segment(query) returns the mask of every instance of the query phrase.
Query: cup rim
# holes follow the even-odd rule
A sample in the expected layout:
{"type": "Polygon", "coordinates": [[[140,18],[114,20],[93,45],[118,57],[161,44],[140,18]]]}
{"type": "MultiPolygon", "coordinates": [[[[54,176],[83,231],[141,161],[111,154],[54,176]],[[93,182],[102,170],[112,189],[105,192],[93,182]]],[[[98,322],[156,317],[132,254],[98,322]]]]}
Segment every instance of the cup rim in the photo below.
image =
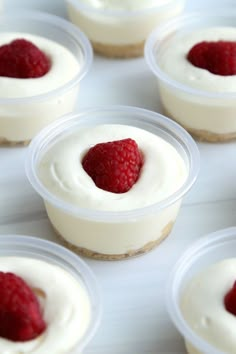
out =
{"type": "Polygon", "coordinates": [[[196,180],[199,171],[200,161],[199,151],[195,142],[186,130],[176,123],[168,118],[158,113],[141,108],[128,106],[119,106],[113,105],[111,106],[105,106],[89,109],[84,111],[66,115],[50,124],[39,133],[31,142],[28,148],[25,163],[26,174],[30,183],[40,196],[48,202],[68,214],[91,220],[116,222],[133,219],[139,217],[146,216],[147,214],[159,211],[169,206],[181,198],[192,186],[196,180]],[[72,205],[55,196],[44,187],[37,176],[34,161],[34,157],[37,152],[38,148],[45,140],[50,141],[47,137],[53,130],[54,136],[59,132],[62,132],[64,127],[68,126],[74,122],[84,122],[88,119],[87,116],[97,112],[106,112],[133,114],[137,117],[141,117],[145,116],[145,120],[160,125],[161,129],[167,131],[175,140],[180,139],[186,150],[189,154],[189,171],[187,179],[177,191],[164,200],[146,207],[133,210],[119,211],[119,213],[112,211],[105,211],[93,210],[72,205]]]}
{"type": "Polygon", "coordinates": [[[96,14],[101,15],[105,17],[109,17],[112,16],[119,18],[119,19],[124,18],[124,19],[137,17],[144,14],[149,14],[153,13],[153,11],[166,9],[171,8],[173,7],[173,3],[185,3],[186,0],[170,0],[159,5],[154,6],[150,8],[138,9],[130,11],[126,10],[121,10],[123,9],[117,10],[96,8],[79,0],[66,0],[67,3],[70,4],[76,8],[77,10],[86,12],[90,14],[96,14]]]}
{"type": "Polygon", "coordinates": [[[229,242],[233,240],[235,241],[236,227],[231,227],[219,230],[208,234],[202,237],[187,248],[180,257],[174,266],[168,278],[166,289],[166,304],[169,315],[173,322],[175,326],[186,340],[203,353],[208,354],[208,353],[215,354],[225,354],[214,347],[199,336],[191,329],[187,322],[184,318],[180,310],[177,299],[178,295],[178,289],[181,283],[181,272],[184,272],[195,262],[191,260],[202,250],[221,242],[229,242]]]}
{"type": "Polygon", "coordinates": [[[25,257],[44,260],[44,261],[48,262],[52,261],[52,263],[62,267],[65,270],[72,274],[72,271],[67,266],[62,265],[63,261],[70,264],[76,271],[72,275],[82,279],[88,293],[92,310],[92,314],[88,329],[87,329],[83,338],[76,345],[72,350],[70,354],[76,354],[88,344],[96,332],[101,322],[102,310],[101,291],[97,280],[93,272],[83,259],[68,249],[54,242],[36,237],[16,234],[0,235],[0,253],[0,257],[25,257]],[[51,258],[55,255],[55,259],[51,258]],[[2,252],[5,255],[1,255],[2,252]],[[11,254],[13,255],[8,255],[7,253],[11,254]]]}
{"type": "Polygon", "coordinates": [[[167,36],[174,30],[182,29],[185,26],[192,25],[194,21],[205,19],[213,19],[227,17],[236,19],[236,11],[232,10],[231,12],[223,10],[221,11],[215,11],[209,14],[200,11],[188,13],[169,20],[155,28],[150,34],[147,39],[145,43],[144,51],[144,55],[146,62],[150,69],[159,80],[164,83],[169,87],[174,88],[179,91],[196,96],[202,97],[210,99],[222,99],[231,100],[236,98],[236,92],[214,92],[206,91],[199,89],[191,87],[172,78],[163,70],[159,66],[156,60],[155,48],[162,46],[162,40],[167,36]]]}
{"type": "Polygon", "coordinates": [[[59,87],[48,92],[37,95],[25,97],[7,98],[0,98],[0,104],[9,105],[25,104],[31,103],[60,95],[65,93],[79,83],[89,71],[93,61],[93,52],[91,44],[87,37],[78,27],[74,25],[70,22],[58,16],[43,12],[39,11],[20,10],[16,13],[12,13],[8,11],[1,15],[0,16],[0,21],[14,20],[14,19],[22,21],[32,20],[36,21],[40,21],[45,23],[54,25],[62,30],[67,32],[80,47],[82,50],[82,54],[84,59],[79,71],[79,72],[75,77],[65,84],[59,87]]]}

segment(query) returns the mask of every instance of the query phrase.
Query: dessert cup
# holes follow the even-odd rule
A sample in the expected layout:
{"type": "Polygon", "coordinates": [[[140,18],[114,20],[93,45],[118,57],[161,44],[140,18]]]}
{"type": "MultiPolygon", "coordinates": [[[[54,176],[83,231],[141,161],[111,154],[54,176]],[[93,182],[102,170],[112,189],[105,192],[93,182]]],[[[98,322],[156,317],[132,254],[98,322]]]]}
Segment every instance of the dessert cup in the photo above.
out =
{"type": "MultiPolygon", "coordinates": [[[[30,81],[37,80],[37,86],[44,77],[33,79],[20,79],[0,78],[5,80],[8,79],[7,88],[4,93],[4,97],[0,97],[0,144],[14,145],[17,144],[28,144],[31,139],[45,126],[64,114],[71,112],[74,108],[76,103],[80,85],[80,82],[88,72],[92,61],[92,48],[87,38],[78,28],[67,21],[55,16],[44,13],[36,12],[21,12],[23,13],[5,14],[0,17],[0,33],[23,33],[38,36],[51,41],[64,47],[74,58],[78,63],[79,70],[69,80],[65,79],[65,83],[55,88],[50,88],[47,92],[45,90],[46,84],[41,82],[45,92],[37,94],[37,88],[34,81],[34,93],[32,96],[29,88],[26,96],[21,94],[20,89],[16,98],[9,94],[5,95],[6,91],[11,91],[11,80],[13,85],[18,80],[24,80],[24,86],[28,85],[30,81]]],[[[4,87],[1,83],[2,91],[4,87]]],[[[49,85],[54,87],[54,83],[49,85]]]]}
{"type": "MultiPolygon", "coordinates": [[[[176,123],[161,115],[141,108],[120,106],[108,106],[66,116],[44,129],[30,144],[26,161],[26,172],[29,180],[35,190],[44,199],[48,216],[54,228],[66,245],[73,250],[83,255],[97,259],[114,260],[123,259],[148,252],[169,235],[176,218],[184,195],[190,189],[196,179],[199,168],[199,155],[197,147],[189,134],[176,123]],[[81,207],[65,201],[54,194],[44,185],[39,177],[39,168],[42,158],[47,150],[61,139],[78,130],[88,127],[100,126],[105,124],[111,124],[136,127],[153,134],[169,144],[180,158],[186,170],[186,177],[180,187],[163,200],[145,207],[137,207],[130,210],[101,210],[81,207]]],[[[114,198],[120,199],[118,193],[114,198]]],[[[116,199],[109,204],[117,203],[116,199]]],[[[101,189],[97,188],[100,194],[101,189]]],[[[75,159],[79,161],[80,157],[75,159]]]]}
{"type": "MultiPolygon", "coordinates": [[[[77,280],[87,293],[91,306],[91,316],[89,324],[86,331],[73,348],[68,349],[68,351],[63,351],[63,353],[74,354],[82,353],[83,350],[95,333],[100,322],[101,314],[101,306],[100,291],[96,280],[92,272],[86,264],[76,255],[63,247],[52,242],[29,236],[13,235],[2,235],[0,238],[0,257],[14,257],[28,259],[38,260],[57,266],[67,272],[77,280]]],[[[41,352],[38,347],[37,352],[41,352]]],[[[55,354],[55,352],[50,352],[51,354],[55,354]]]]}
{"type": "Polygon", "coordinates": [[[193,330],[185,319],[181,310],[180,303],[185,290],[186,286],[193,277],[198,274],[211,265],[223,260],[236,257],[235,246],[236,248],[236,228],[233,227],[212,233],[202,238],[193,244],[182,256],[175,266],[168,280],[167,293],[167,305],[169,314],[176,327],[185,339],[186,347],[189,354],[201,354],[205,353],[218,354],[223,354],[223,352],[202,338],[193,330]]]}
{"type": "Polygon", "coordinates": [[[131,10],[126,10],[125,4],[121,5],[121,9],[114,9],[111,4],[106,8],[92,6],[89,1],[79,0],[66,0],[69,17],[73,23],[79,26],[86,34],[90,40],[96,53],[109,57],[116,57],[125,58],[141,56],[143,55],[144,42],[151,31],[159,24],[174,16],[180,15],[185,5],[185,0],[172,0],[162,1],[148,8],[148,4],[142,8],[138,8],[138,4],[131,10]]]}
{"type": "MultiPolygon", "coordinates": [[[[212,142],[217,142],[230,140],[236,138],[236,121],[235,117],[236,109],[236,76],[234,75],[235,79],[235,83],[230,86],[233,88],[226,92],[221,88],[221,84],[214,79],[228,80],[228,77],[208,73],[211,77],[206,76],[207,70],[200,69],[193,66],[184,58],[190,48],[181,57],[181,63],[185,62],[185,70],[181,74],[183,78],[187,78],[187,75],[196,76],[189,86],[190,76],[188,77],[189,81],[183,80],[179,81],[164,70],[161,63],[168,49],[174,46],[175,41],[181,39],[183,44],[185,41],[185,36],[200,30],[205,30],[216,27],[231,27],[236,29],[235,21],[236,17],[235,13],[226,13],[222,12],[221,14],[207,14],[199,13],[186,15],[170,21],[156,29],[149,37],[145,46],[145,55],[146,61],[152,71],[158,80],[159,91],[165,114],[175,120],[185,128],[195,137],[200,140],[212,142]],[[203,83],[207,85],[212,81],[212,86],[211,90],[203,88],[203,83]],[[197,86],[204,77],[201,88],[197,86]],[[190,69],[190,64],[195,71],[193,75],[190,69]],[[199,75],[202,75],[199,80],[199,75]]],[[[180,71],[178,66],[176,72],[180,71]]]]}

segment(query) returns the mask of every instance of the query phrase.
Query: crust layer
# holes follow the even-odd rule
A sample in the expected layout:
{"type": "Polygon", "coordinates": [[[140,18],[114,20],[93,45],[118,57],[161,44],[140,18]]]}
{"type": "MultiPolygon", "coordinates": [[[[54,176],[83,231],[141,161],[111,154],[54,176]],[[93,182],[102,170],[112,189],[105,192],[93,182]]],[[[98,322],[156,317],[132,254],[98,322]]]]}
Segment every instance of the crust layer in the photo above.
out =
{"type": "Polygon", "coordinates": [[[203,129],[194,129],[187,126],[178,121],[173,115],[169,113],[167,109],[164,108],[164,114],[174,120],[184,128],[195,138],[200,141],[213,143],[229,141],[235,139],[236,139],[236,132],[230,133],[224,133],[220,134],[211,132],[203,129]]]}
{"type": "Polygon", "coordinates": [[[127,251],[126,253],[122,254],[104,254],[89,250],[89,249],[84,248],[76,246],[72,244],[65,240],[61,234],[54,228],[54,229],[60,240],[64,245],[72,251],[78,254],[86,257],[89,258],[100,260],[112,261],[115,260],[121,260],[140,255],[144,254],[150,251],[154,248],[158,246],[170,233],[172,229],[174,222],[169,222],[164,228],[162,231],[161,237],[154,241],[149,242],[144,246],[141,248],[133,250],[127,251]]]}
{"type": "Polygon", "coordinates": [[[8,140],[5,138],[0,137],[0,145],[5,146],[13,146],[20,145],[25,146],[29,144],[30,142],[30,140],[20,141],[12,141],[8,140]]]}
{"type": "Polygon", "coordinates": [[[92,45],[95,52],[100,55],[111,58],[130,58],[143,56],[144,48],[144,41],[140,43],[135,44],[123,45],[116,45],[104,44],[92,41],[92,45]]]}

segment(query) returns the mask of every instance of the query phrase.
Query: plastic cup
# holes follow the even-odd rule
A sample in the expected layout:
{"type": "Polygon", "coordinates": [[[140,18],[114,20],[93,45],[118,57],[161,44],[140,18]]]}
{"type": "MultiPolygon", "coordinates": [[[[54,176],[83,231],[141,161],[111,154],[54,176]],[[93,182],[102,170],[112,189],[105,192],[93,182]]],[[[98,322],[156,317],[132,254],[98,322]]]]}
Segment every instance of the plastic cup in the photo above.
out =
{"type": "MultiPolygon", "coordinates": [[[[5,98],[0,96],[0,144],[26,144],[45,126],[61,116],[72,111],[76,104],[81,80],[85,77],[90,68],[93,57],[91,45],[86,37],[78,28],[67,21],[54,15],[38,12],[19,12],[6,14],[0,16],[0,33],[11,32],[17,32],[35,35],[51,40],[63,46],[71,52],[78,61],[80,68],[79,72],[71,79],[61,86],[38,95],[24,97],[11,98],[13,97],[5,98]]],[[[25,85],[27,85],[27,79],[18,79],[25,80],[25,85]]]]}
{"type": "Polygon", "coordinates": [[[85,347],[93,337],[100,323],[101,317],[101,303],[100,290],[96,279],[89,267],[85,263],[85,262],[73,253],[63,247],[52,242],[30,236],[12,235],[2,235],[0,238],[0,257],[17,257],[37,259],[57,266],[63,269],[69,273],[85,288],[91,303],[91,318],[89,326],[83,336],[72,350],[69,350],[65,353],[76,354],[81,353],[85,347]]]}
{"type": "Polygon", "coordinates": [[[235,117],[236,109],[236,91],[228,92],[210,91],[192,87],[178,81],[165,72],[160,65],[160,60],[168,47],[174,45],[175,39],[183,37],[182,43],[185,35],[200,29],[204,29],[214,27],[231,27],[236,28],[236,16],[234,12],[228,13],[223,11],[220,13],[214,13],[209,14],[201,13],[191,13],[169,21],[152,32],[146,42],[145,49],[145,56],[147,64],[158,80],[159,91],[165,114],[175,120],[189,131],[195,137],[199,139],[211,142],[226,141],[236,138],[236,121],[235,117]]]}
{"type": "Polygon", "coordinates": [[[26,172],[29,180],[35,190],[44,200],[49,219],[57,232],[70,248],[86,256],[94,258],[111,260],[122,259],[141,254],[146,253],[160,243],[170,232],[177,216],[183,196],[187,193],[196,179],[199,168],[199,155],[197,147],[188,133],[174,122],[159,114],[141,108],[120,106],[112,106],[90,110],[65,117],[44,129],[30,144],[26,161],[26,172]],[[148,131],[162,138],[173,146],[183,159],[186,165],[188,175],[182,186],[166,199],[149,206],[126,211],[105,211],[88,209],[73,205],[55,196],[43,185],[38,176],[38,166],[45,151],[62,137],[86,126],[102,125],[103,124],[117,124],[134,126],[148,131]]]}
{"type": "Polygon", "coordinates": [[[156,26],[170,18],[179,15],[183,10],[185,4],[185,0],[176,0],[158,1],[158,4],[149,8],[139,9],[137,4],[136,9],[127,10],[107,8],[100,6],[96,7],[82,0],[66,0],[69,17],[73,23],[77,25],[85,32],[92,43],[95,51],[99,54],[110,57],[119,57],[123,58],[139,56],[143,55],[144,42],[149,34],[156,26]]]}
{"type": "Polygon", "coordinates": [[[200,239],[187,249],[176,264],[168,280],[167,291],[167,306],[169,314],[174,324],[185,339],[187,349],[189,354],[222,354],[224,353],[213,346],[198,335],[192,330],[181,312],[180,303],[181,298],[186,286],[193,276],[200,273],[209,266],[222,260],[236,257],[236,227],[233,227],[212,233],[200,239]]]}

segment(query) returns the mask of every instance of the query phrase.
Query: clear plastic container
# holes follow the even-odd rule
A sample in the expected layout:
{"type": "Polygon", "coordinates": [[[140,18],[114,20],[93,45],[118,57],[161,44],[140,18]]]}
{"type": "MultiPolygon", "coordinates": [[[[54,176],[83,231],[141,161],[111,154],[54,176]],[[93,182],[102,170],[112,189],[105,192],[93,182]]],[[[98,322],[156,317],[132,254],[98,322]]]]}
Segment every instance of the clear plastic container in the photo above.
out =
{"type": "MultiPolygon", "coordinates": [[[[161,59],[165,55],[166,49],[174,45],[175,40],[180,39],[184,43],[186,35],[197,30],[208,29],[214,27],[232,27],[236,29],[236,12],[221,11],[220,13],[191,13],[169,21],[156,29],[151,33],[145,44],[145,58],[148,65],[158,80],[160,94],[165,114],[175,120],[184,127],[194,136],[201,140],[212,142],[232,140],[236,137],[236,121],[235,117],[236,109],[236,90],[231,92],[224,92],[195,88],[175,79],[165,72],[159,64],[161,59]]],[[[214,81],[213,87],[220,87],[219,81],[214,81]]],[[[202,80],[207,80],[205,74],[202,80]]],[[[212,81],[213,74],[209,80],[212,81]]],[[[187,68],[183,74],[184,76],[187,70],[187,68]]],[[[216,79],[219,75],[214,75],[216,79]]],[[[188,68],[188,74],[191,69],[188,68]]],[[[176,71],[179,71],[177,66],[176,71]]]]}
{"type": "Polygon", "coordinates": [[[182,198],[189,190],[195,181],[199,170],[199,153],[197,147],[191,137],[185,130],[175,123],[162,115],[136,107],[114,106],[109,106],[70,115],[59,120],[42,131],[30,144],[26,161],[26,172],[29,180],[35,190],[44,199],[49,218],[58,234],[66,241],[68,246],[87,256],[99,259],[122,259],[144,253],[155,247],[168,235],[171,230],[179,210],[182,198]],[[167,198],[153,205],[126,211],[103,211],[88,209],[73,205],[55,196],[43,185],[38,176],[37,172],[39,163],[45,151],[64,135],[68,134],[86,126],[102,125],[103,124],[117,124],[134,126],[150,132],[162,138],[173,146],[183,159],[186,165],[188,175],[182,186],[167,198]]]}
{"type": "Polygon", "coordinates": [[[95,51],[102,55],[110,57],[119,57],[123,58],[128,57],[143,56],[143,51],[144,43],[147,37],[156,26],[170,18],[178,15],[182,12],[185,5],[185,0],[167,0],[157,1],[158,4],[152,6],[148,5],[142,7],[134,1],[130,8],[120,5],[122,1],[116,3],[115,6],[107,5],[109,2],[105,3],[101,0],[97,2],[96,6],[92,6],[92,2],[81,0],[66,0],[68,10],[68,14],[72,22],[77,25],[85,32],[92,43],[95,51]],[[114,7],[119,3],[118,8],[114,7]]]}
{"type": "Polygon", "coordinates": [[[236,257],[236,227],[233,227],[212,233],[202,238],[196,242],[186,250],[175,266],[168,280],[167,291],[166,295],[168,311],[171,318],[178,330],[182,334],[192,351],[188,353],[205,354],[222,354],[224,353],[218,350],[196,334],[190,327],[183,316],[180,307],[180,300],[186,286],[193,276],[203,271],[207,267],[224,259],[236,257]]]}
{"type": "Polygon", "coordinates": [[[85,288],[89,297],[91,304],[91,318],[89,326],[84,335],[73,350],[68,352],[68,354],[81,354],[82,351],[92,338],[96,331],[100,323],[102,310],[100,290],[95,276],[85,262],[73,253],[63,247],[52,242],[30,236],[14,235],[2,235],[0,238],[0,257],[18,257],[38,259],[62,268],[76,278],[81,285],[85,288]]]}
{"type": "MultiPolygon", "coordinates": [[[[69,50],[74,56],[79,63],[80,69],[78,73],[71,79],[61,86],[42,94],[24,97],[15,97],[4,98],[0,96],[0,144],[9,144],[28,143],[41,129],[54,120],[59,117],[70,112],[74,109],[78,96],[80,82],[85,76],[89,70],[93,60],[92,48],[87,38],[78,28],[67,21],[56,16],[45,13],[37,12],[20,12],[14,13],[10,12],[0,16],[0,33],[15,32],[26,33],[32,35],[36,35],[53,41],[69,50]]],[[[25,80],[25,85],[27,85],[27,79],[18,79],[25,80]]],[[[33,80],[38,80],[39,83],[41,78],[33,80]]]]}

